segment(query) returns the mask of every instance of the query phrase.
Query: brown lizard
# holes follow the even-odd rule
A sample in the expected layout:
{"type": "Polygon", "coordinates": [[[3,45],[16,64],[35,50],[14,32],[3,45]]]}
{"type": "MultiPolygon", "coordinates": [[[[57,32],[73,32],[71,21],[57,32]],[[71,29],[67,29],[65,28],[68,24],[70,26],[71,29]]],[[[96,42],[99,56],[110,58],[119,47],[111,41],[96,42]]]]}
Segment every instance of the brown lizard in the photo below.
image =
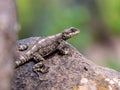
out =
{"type": "Polygon", "coordinates": [[[62,53],[64,54],[68,54],[69,50],[64,46],[65,40],[66,40],[79,33],[80,31],[77,29],[73,27],[70,28],[69,28],[65,30],[61,33],[54,35],[46,37],[43,37],[42,39],[38,37],[32,38],[34,40],[29,40],[29,43],[23,43],[21,44],[18,42],[19,43],[18,46],[19,51],[22,53],[18,58],[18,59],[15,63],[15,67],[17,67],[27,62],[31,59],[33,58],[36,62],[39,62],[33,66],[33,72],[34,70],[37,74],[37,72],[46,73],[48,71],[48,67],[45,67],[44,62],[45,59],[43,58],[56,50],[58,50],[62,53]]]}

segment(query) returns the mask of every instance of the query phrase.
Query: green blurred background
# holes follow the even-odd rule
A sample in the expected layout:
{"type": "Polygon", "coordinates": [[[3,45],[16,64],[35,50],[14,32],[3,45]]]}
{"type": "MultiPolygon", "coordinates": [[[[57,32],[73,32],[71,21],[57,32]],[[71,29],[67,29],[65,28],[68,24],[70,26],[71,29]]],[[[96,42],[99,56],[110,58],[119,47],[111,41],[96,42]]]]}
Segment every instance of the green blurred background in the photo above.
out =
{"type": "Polygon", "coordinates": [[[100,65],[109,67],[117,70],[120,71],[120,36],[119,38],[120,32],[120,0],[49,0],[16,0],[17,4],[18,12],[19,22],[21,26],[21,29],[19,33],[19,39],[21,39],[34,36],[46,36],[58,33],[69,27],[75,27],[80,29],[81,33],[78,35],[74,37],[67,41],[70,43],[75,47],[88,58],[92,60],[96,63],[100,65]]]}

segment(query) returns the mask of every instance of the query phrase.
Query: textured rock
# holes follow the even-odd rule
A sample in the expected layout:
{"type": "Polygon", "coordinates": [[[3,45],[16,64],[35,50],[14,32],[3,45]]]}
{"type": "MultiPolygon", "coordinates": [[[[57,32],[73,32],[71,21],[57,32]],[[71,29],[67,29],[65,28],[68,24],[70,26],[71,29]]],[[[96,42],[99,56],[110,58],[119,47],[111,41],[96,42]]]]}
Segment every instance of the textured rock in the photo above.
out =
{"type": "MultiPolygon", "coordinates": [[[[46,66],[50,67],[49,68],[49,72],[45,74],[39,74],[39,78],[32,70],[32,66],[36,63],[32,61],[31,61],[15,69],[15,74],[13,84],[13,90],[82,90],[79,88],[87,88],[89,86],[90,86],[96,90],[100,88],[108,88],[104,90],[106,90],[110,88],[113,88],[113,90],[120,90],[120,73],[114,70],[102,67],[95,64],[91,61],[87,59],[80,53],[74,48],[70,45],[66,43],[66,44],[69,48],[71,53],[70,55],[62,55],[57,51],[46,57],[45,56],[46,62],[46,66]],[[85,86],[87,85],[87,87],[83,87],[84,86],[85,86]]],[[[92,90],[94,89],[90,89],[88,90],[92,90]]]]}

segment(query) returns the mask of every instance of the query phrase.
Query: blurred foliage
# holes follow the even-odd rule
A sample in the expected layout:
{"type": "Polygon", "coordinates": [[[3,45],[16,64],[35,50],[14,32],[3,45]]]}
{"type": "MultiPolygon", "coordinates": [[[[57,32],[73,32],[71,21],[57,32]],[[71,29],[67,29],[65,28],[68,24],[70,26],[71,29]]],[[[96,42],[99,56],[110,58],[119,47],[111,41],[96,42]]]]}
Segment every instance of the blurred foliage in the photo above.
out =
{"type": "Polygon", "coordinates": [[[115,58],[110,59],[112,58],[110,58],[108,61],[110,62],[106,62],[106,66],[110,68],[112,68],[120,72],[120,67],[119,63],[117,63],[115,62],[115,58]]]}
{"type": "Polygon", "coordinates": [[[19,37],[22,38],[33,36],[50,35],[58,33],[62,31],[67,28],[71,27],[75,27],[80,29],[82,33],[83,34],[79,34],[76,38],[72,38],[72,39],[68,41],[75,45],[75,47],[79,48],[80,46],[82,47],[86,47],[90,41],[90,36],[89,32],[85,31],[89,28],[86,28],[86,25],[90,18],[90,16],[88,10],[84,6],[80,5],[76,5],[76,1],[75,3],[74,0],[65,1],[63,0],[53,0],[47,1],[49,0],[24,0],[19,0],[17,1],[19,14],[19,19],[22,29],[21,29],[19,37]],[[77,43],[75,39],[79,39],[77,43]]]}
{"type": "Polygon", "coordinates": [[[101,15],[103,19],[103,20],[109,28],[110,29],[112,34],[118,34],[119,36],[120,32],[120,0],[96,0],[98,5],[100,9],[99,9],[101,13],[101,15]]]}

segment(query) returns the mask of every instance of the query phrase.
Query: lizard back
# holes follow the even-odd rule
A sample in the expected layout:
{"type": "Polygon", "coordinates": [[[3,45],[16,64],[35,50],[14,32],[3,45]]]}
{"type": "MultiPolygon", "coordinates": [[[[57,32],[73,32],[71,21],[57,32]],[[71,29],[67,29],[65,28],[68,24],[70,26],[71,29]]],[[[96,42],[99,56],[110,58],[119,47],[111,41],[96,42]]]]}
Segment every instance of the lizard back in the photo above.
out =
{"type": "Polygon", "coordinates": [[[41,56],[45,56],[51,53],[56,50],[60,43],[59,44],[60,39],[61,41],[62,39],[60,34],[56,34],[58,35],[49,36],[45,38],[38,40],[34,45],[30,47],[28,51],[26,53],[27,56],[29,56],[35,53],[35,52],[40,54],[41,56]]]}

